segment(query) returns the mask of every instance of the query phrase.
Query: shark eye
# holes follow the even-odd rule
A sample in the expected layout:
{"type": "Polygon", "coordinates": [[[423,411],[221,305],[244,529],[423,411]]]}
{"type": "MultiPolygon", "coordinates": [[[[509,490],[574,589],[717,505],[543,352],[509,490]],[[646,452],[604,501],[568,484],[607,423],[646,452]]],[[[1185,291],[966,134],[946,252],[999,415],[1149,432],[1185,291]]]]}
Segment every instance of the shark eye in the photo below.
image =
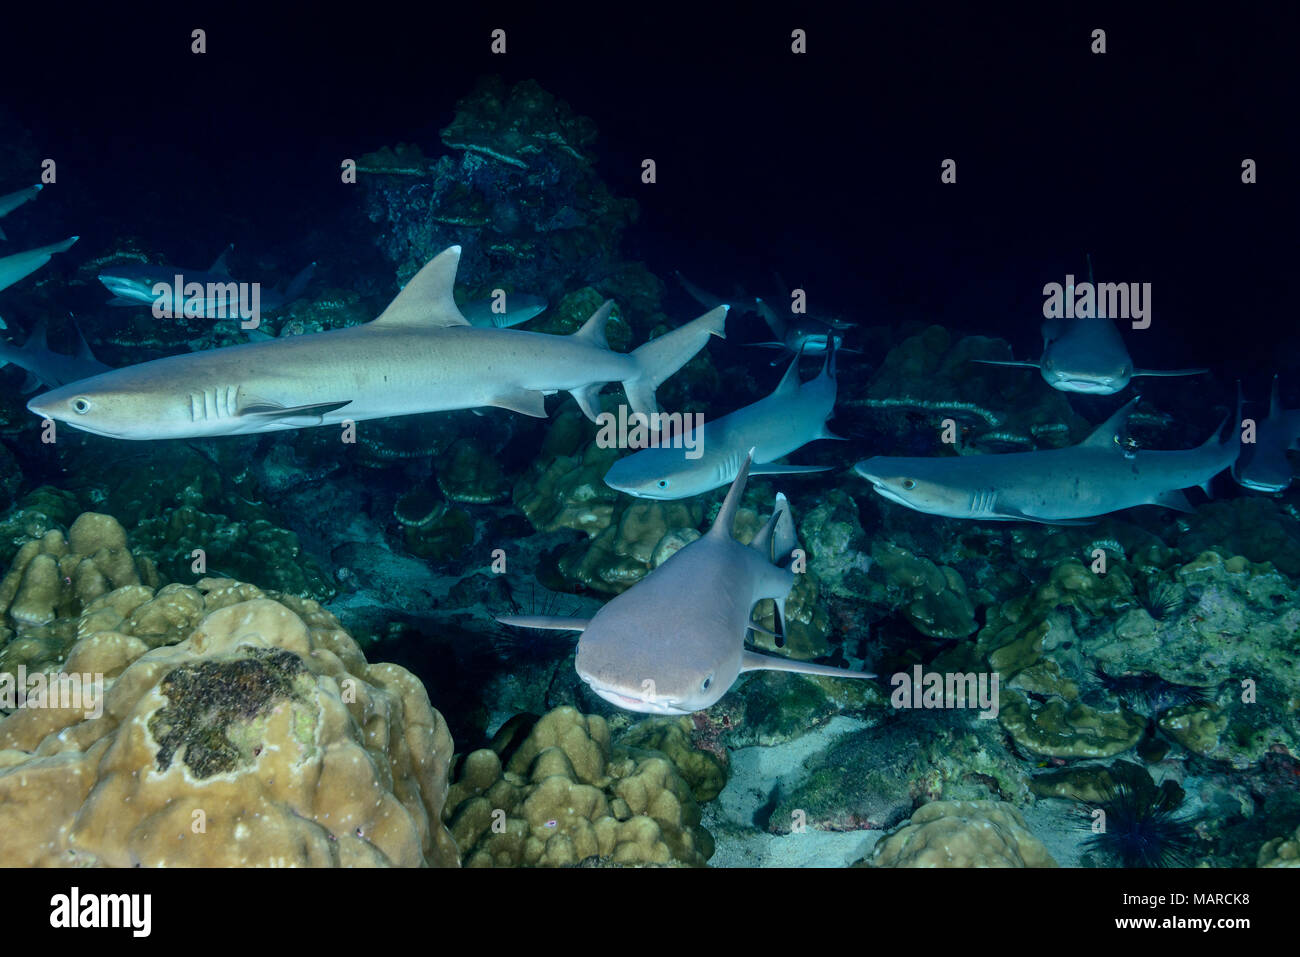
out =
{"type": "Polygon", "coordinates": [[[909,479],[904,479],[901,484],[904,490],[908,490],[909,491],[915,489],[916,485],[915,480],[909,479]]]}
{"type": "Polygon", "coordinates": [[[660,479],[657,484],[660,489],[665,489],[669,486],[669,481],[665,479],[660,479]]]}
{"type": "Polygon", "coordinates": [[[74,411],[79,414],[85,414],[90,410],[91,406],[90,400],[84,397],[77,397],[71,404],[74,411]]]}
{"type": "Polygon", "coordinates": [[[711,686],[713,678],[712,674],[705,677],[701,685],[701,691],[707,692],[711,686]]]}

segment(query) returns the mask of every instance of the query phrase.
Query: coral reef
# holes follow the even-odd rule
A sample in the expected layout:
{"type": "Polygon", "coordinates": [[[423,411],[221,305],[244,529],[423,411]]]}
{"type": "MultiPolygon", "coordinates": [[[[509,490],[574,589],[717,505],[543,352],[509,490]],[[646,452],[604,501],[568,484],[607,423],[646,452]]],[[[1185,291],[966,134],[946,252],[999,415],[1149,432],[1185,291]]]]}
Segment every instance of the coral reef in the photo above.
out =
{"type": "Polygon", "coordinates": [[[701,826],[698,802],[717,795],[724,775],[712,757],[692,749],[682,734],[661,723],[629,734],[630,744],[613,743],[605,720],[564,706],[544,715],[505,760],[495,749],[483,749],[467,754],[447,799],[446,820],[468,866],[572,866],[580,864],[645,865],[702,865],[713,852],[712,839],[701,826]]]}
{"type": "Polygon", "coordinates": [[[995,801],[940,801],[925,805],[915,812],[907,824],[883,838],[876,846],[870,864],[879,867],[1056,867],[1046,848],[1028,829],[1023,817],[1012,805],[995,801]]]}
{"type": "Polygon", "coordinates": [[[292,865],[456,865],[458,852],[440,821],[453,745],[445,724],[415,677],[397,665],[368,664],[353,641],[317,603],[284,596],[276,602],[251,585],[207,578],[190,590],[185,640],[155,647],[130,633],[131,619],[106,629],[96,614],[113,606],[117,595],[149,591],[132,585],[101,597],[104,607],[83,612],[76,642],[61,666],[66,674],[103,676],[102,718],[77,707],[22,708],[0,721],[0,827],[9,836],[0,850],[5,865],[177,866],[292,865]]]}

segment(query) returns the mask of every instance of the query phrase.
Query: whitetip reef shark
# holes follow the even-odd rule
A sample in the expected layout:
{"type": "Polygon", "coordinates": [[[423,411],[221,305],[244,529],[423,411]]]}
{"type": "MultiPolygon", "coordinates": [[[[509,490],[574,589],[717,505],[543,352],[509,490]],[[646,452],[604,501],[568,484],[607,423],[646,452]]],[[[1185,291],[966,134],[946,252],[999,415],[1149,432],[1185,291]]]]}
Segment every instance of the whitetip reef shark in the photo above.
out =
{"type": "Polygon", "coordinates": [[[1286,410],[1281,406],[1279,377],[1273,377],[1268,418],[1256,424],[1254,442],[1243,442],[1239,456],[1232,466],[1232,474],[1235,481],[1244,488],[1267,493],[1281,493],[1289,487],[1293,478],[1293,470],[1287,455],[1288,450],[1300,449],[1300,410],[1286,410]]]}
{"type": "MultiPolygon", "coordinates": [[[[154,306],[161,299],[155,289],[161,285],[170,291],[170,300],[166,305],[173,314],[209,318],[233,318],[229,304],[238,285],[233,278],[226,263],[227,255],[234,249],[233,244],[225,249],[207,270],[190,270],[172,266],[132,263],[108,267],[96,277],[114,295],[106,304],[116,307],[154,306]],[[189,295],[186,291],[193,283],[203,291],[198,296],[189,295]],[[177,289],[176,277],[182,277],[183,288],[177,289]]],[[[317,264],[311,263],[297,274],[287,285],[263,290],[259,284],[259,308],[272,311],[278,310],[301,296],[310,280],[317,264]]]]}
{"type": "MultiPolygon", "coordinates": [[[[1085,315],[1075,314],[1073,318],[1055,317],[1046,319],[1041,328],[1044,345],[1042,357],[1037,361],[972,360],[981,364],[1038,369],[1049,386],[1062,391],[1086,394],[1108,395],[1120,392],[1136,377],[1176,377],[1203,374],[1209,370],[1203,368],[1168,370],[1136,369],[1118,329],[1099,302],[1094,308],[1089,298],[1085,315]]],[[[1066,287],[1066,295],[1073,303],[1075,286],[1071,284],[1066,287]]],[[[1092,266],[1089,258],[1089,283],[1092,284],[1092,266]]]]}
{"type": "Polygon", "coordinates": [[[77,351],[71,355],[54,352],[48,346],[45,322],[39,321],[22,347],[0,341],[0,364],[14,364],[29,373],[22,387],[23,393],[29,393],[41,387],[54,388],[112,370],[111,367],[97,360],[78,327],[77,332],[78,342],[77,351]]]}
{"type": "Polygon", "coordinates": [[[604,605],[589,619],[542,616],[501,616],[496,620],[511,626],[581,631],[574,663],[578,674],[596,694],[618,707],[635,712],[680,715],[709,708],[727,692],[743,671],[770,670],[860,679],[875,675],[765,655],[744,649],[749,631],[767,632],[751,620],[754,605],[763,598],[776,601],[778,625],[784,626],[784,603],[796,580],[796,573],[783,566],[798,545],[786,497],[778,494],[772,516],[747,547],[733,538],[733,527],[753,456],[744,462],[707,534],[677,551],[639,582],[604,605]]]}
{"type": "Polygon", "coordinates": [[[462,314],[471,325],[483,328],[510,328],[530,320],[545,310],[548,304],[544,298],[529,294],[519,293],[510,293],[505,298],[505,312],[494,311],[495,300],[491,297],[467,302],[460,307],[462,314]]]}
{"type": "MultiPolygon", "coordinates": [[[[778,349],[782,352],[771,363],[774,367],[785,358],[806,353],[812,355],[824,353],[832,340],[837,352],[854,353],[859,351],[843,348],[843,338],[835,333],[852,328],[851,324],[824,321],[804,314],[791,314],[788,318],[780,315],[760,297],[738,297],[738,310],[742,312],[754,312],[762,317],[776,339],[769,341],[745,344],[752,347],[778,349]]],[[[706,308],[711,308],[723,300],[693,283],[677,271],[676,276],[689,295],[706,308]]]]}
{"type": "Polygon", "coordinates": [[[34,272],[49,262],[53,255],[65,251],[78,241],[79,236],[74,236],[62,241],[0,258],[0,290],[4,289],[34,272]]]}
{"type": "Polygon", "coordinates": [[[426,264],[375,321],[309,335],[277,338],[158,359],[104,373],[38,396],[27,404],[31,412],[81,430],[113,438],[143,440],[257,433],[403,415],[494,406],[545,418],[545,395],[569,391],[587,416],[595,422],[594,398],[607,382],[620,382],[635,413],[657,412],[655,389],[703,348],[710,336],[722,336],[727,310],[722,306],[623,355],[609,349],[603,329],[614,303],[606,302],[579,331],[569,336],[470,326],[451,296],[462,247],[453,245],[426,264]]]}
{"type": "MultiPolygon", "coordinates": [[[[0,219],[23,204],[37,197],[43,188],[42,184],[38,184],[4,195],[0,197],[0,219]]],[[[0,240],[6,240],[7,236],[0,227],[0,240]]]]}
{"type": "Polygon", "coordinates": [[[1199,486],[1208,491],[1209,480],[1234,464],[1241,444],[1239,429],[1229,429],[1230,438],[1222,439],[1224,424],[1200,447],[1181,451],[1133,450],[1123,441],[1124,426],[1140,399],[1135,396],[1081,443],[1068,448],[1015,453],[931,457],[927,458],[877,456],[858,463],[853,470],[868,481],[882,497],[921,512],[956,518],[1038,522],[1048,524],[1088,524],[1084,520],[1139,505],[1159,505],[1182,511],[1193,511],[1182,489],[1199,486]]]}
{"type": "Polygon", "coordinates": [[[777,460],[818,439],[841,439],[827,428],[826,421],[833,414],[836,392],[834,350],[828,351],[819,376],[801,383],[797,355],[771,395],[692,430],[666,446],[641,449],[616,461],[604,478],[608,486],[640,498],[674,500],[698,495],[732,483],[751,448],[755,450],[750,475],[798,474],[825,471],[832,467],[775,464],[777,460]],[[699,450],[693,459],[688,452],[699,450]]]}

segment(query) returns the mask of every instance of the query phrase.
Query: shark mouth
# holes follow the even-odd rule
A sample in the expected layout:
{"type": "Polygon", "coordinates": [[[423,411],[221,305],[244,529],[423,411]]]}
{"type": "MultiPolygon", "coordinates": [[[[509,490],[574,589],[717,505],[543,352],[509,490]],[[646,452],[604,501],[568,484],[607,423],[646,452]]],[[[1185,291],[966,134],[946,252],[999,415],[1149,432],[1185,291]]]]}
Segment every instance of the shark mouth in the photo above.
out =
{"type": "Polygon", "coordinates": [[[640,697],[626,695],[612,688],[600,684],[588,676],[581,676],[584,680],[598,696],[620,708],[641,713],[665,715],[683,715],[691,713],[675,706],[675,702],[659,700],[650,700],[640,697]]]}
{"type": "Polygon", "coordinates": [[[1071,378],[1056,378],[1052,383],[1057,389],[1076,393],[1109,395],[1121,391],[1127,383],[1118,385],[1111,380],[1102,380],[1071,378]]]}

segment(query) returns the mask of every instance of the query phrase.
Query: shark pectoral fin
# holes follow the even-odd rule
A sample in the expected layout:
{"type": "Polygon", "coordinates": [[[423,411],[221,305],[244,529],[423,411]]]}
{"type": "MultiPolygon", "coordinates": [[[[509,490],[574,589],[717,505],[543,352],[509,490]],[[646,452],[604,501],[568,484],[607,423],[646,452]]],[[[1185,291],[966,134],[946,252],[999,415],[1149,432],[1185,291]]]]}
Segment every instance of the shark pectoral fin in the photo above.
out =
{"type": "Polygon", "coordinates": [[[1193,512],[1194,508],[1182,490],[1173,489],[1159,493],[1152,499],[1150,504],[1157,505],[1188,513],[1193,512]]]}
{"type": "Polygon", "coordinates": [[[21,387],[22,394],[29,394],[41,388],[44,383],[32,372],[28,372],[21,387]]]}
{"type": "Polygon", "coordinates": [[[1210,371],[1206,368],[1187,368],[1189,369],[1165,370],[1152,370],[1140,369],[1136,370],[1132,373],[1132,377],[1177,377],[1204,374],[1210,371]]]}
{"type": "Polygon", "coordinates": [[[1031,515],[1017,509],[1010,509],[1001,506],[997,515],[993,516],[978,516],[982,518],[991,518],[1003,520],[1015,520],[1032,522],[1037,524],[1067,526],[1086,526],[1096,524],[1099,518],[1093,517],[1070,519],[1059,518],[1051,519],[1031,515]]]}
{"type": "Polygon", "coordinates": [[[533,417],[547,417],[544,394],[538,391],[519,389],[519,390],[500,394],[492,398],[487,404],[496,407],[503,408],[533,417]]]}
{"type": "Polygon", "coordinates": [[[760,654],[755,652],[745,651],[742,655],[741,671],[770,670],[804,674],[846,678],[864,679],[873,678],[874,674],[815,664],[760,654]]]}
{"type": "Polygon", "coordinates": [[[773,464],[755,464],[750,471],[750,475],[773,475],[802,474],[832,470],[835,466],[808,466],[773,464]]]}
{"type": "Polygon", "coordinates": [[[286,407],[277,404],[253,400],[241,406],[237,415],[244,417],[255,417],[269,419],[305,419],[312,420],[312,424],[318,424],[324,416],[349,404],[351,400],[336,402],[311,404],[295,407],[286,407]]]}
{"type": "Polygon", "coordinates": [[[599,393],[603,386],[601,382],[570,391],[570,394],[586,417],[593,422],[597,421],[598,399],[599,393]]]}
{"type": "Polygon", "coordinates": [[[774,349],[787,350],[787,345],[783,342],[759,342],[755,343],[743,343],[747,347],[770,348],[774,349]]]}
{"type": "Polygon", "coordinates": [[[549,630],[584,631],[590,623],[590,619],[559,616],[521,615],[500,615],[494,617],[499,623],[511,626],[549,630]]]}
{"type": "Polygon", "coordinates": [[[832,440],[847,441],[846,437],[836,434],[830,430],[829,426],[823,424],[818,434],[815,438],[832,440]]]}
{"type": "Polygon", "coordinates": [[[1040,369],[1040,363],[1036,361],[990,360],[977,359],[973,359],[969,361],[979,364],[1013,367],[1040,369]]]}

